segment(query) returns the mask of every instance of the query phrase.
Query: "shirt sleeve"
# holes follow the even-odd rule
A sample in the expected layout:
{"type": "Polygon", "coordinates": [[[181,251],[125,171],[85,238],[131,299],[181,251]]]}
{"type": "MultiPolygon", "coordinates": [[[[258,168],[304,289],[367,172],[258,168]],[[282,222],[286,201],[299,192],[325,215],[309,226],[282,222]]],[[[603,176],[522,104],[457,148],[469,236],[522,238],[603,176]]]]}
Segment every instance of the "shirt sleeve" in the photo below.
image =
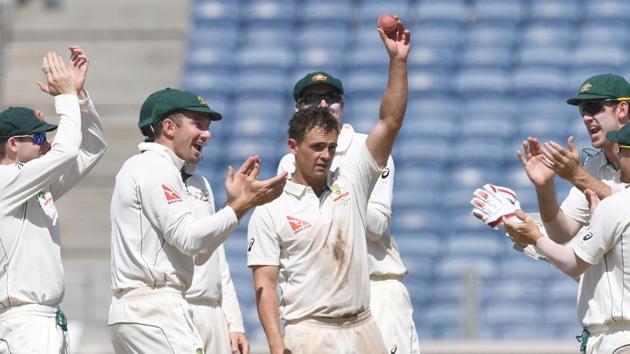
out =
{"type": "Polygon", "coordinates": [[[236,292],[231,278],[229,266],[225,254],[224,248],[220,247],[218,251],[219,253],[219,262],[221,277],[221,307],[224,313],[228,327],[229,332],[238,332],[245,333],[242,317],[236,292]]]}
{"type": "Polygon", "coordinates": [[[564,200],[561,205],[561,209],[563,213],[572,219],[581,223],[585,225],[590,222],[590,211],[588,206],[588,202],[584,194],[576,187],[572,187],[569,192],[568,196],[564,200]]]}
{"type": "Polygon", "coordinates": [[[586,262],[592,265],[599,263],[605,254],[614,247],[619,240],[629,219],[624,215],[625,209],[625,205],[619,203],[624,200],[617,195],[604,199],[596,209],[586,233],[578,240],[574,247],[574,251],[577,256],[586,262]]]}
{"type": "Polygon", "coordinates": [[[261,206],[255,209],[249,222],[248,229],[248,242],[247,246],[248,266],[263,265],[280,265],[280,256],[281,252],[280,237],[276,232],[274,227],[273,220],[267,207],[261,206]]]}
{"type": "Polygon", "coordinates": [[[356,148],[352,148],[340,166],[339,170],[353,186],[355,193],[357,193],[358,200],[363,200],[367,201],[381,172],[381,167],[380,169],[364,142],[356,148]]]}
{"type": "Polygon", "coordinates": [[[58,199],[78,183],[82,178],[88,174],[104,154],[106,149],[106,145],[104,137],[102,123],[100,118],[88,93],[88,98],[83,100],[79,100],[81,116],[81,127],[82,137],[76,162],[65,174],[61,176],[59,182],[52,185],[51,191],[53,198],[58,199]]]}
{"type": "Polygon", "coordinates": [[[394,162],[391,156],[388,159],[386,167],[382,171],[378,179],[370,196],[367,209],[368,216],[366,220],[367,236],[371,241],[375,241],[381,238],[389,228],[391,217],[392,209],[393,189],[395,170],[394,162]]]}
{"type": "Polygon", "coordinates": [[[295,157],[294,155],[289,153],[283,156],[278,166],[277,173],[279,174],[283,172],[288,172],[290,179],[290,177],[295,171],[295,157]]]}
{"type": "Polygon", "coordinates": [[[49,189],[63,177],[71,168],[72,164],[76,158],[81,140],[81,117],[77,95],[55,95],[55,109],[60,118],[58,129],[50,150],[45,155],[22,164],[16,164],[14,169],[7,170],[8,174],[2,177],[2,197],[0,201],[1,210],[9,212],[17,208],[38,192],[49,189]]]}
{"type": "Polygon", "coordinates": [[[170,166],[156,166],[138,177],[137,185],[140,190],[141,205],[147,218],[162,234],[166,242],[172,245],[185,254],[192,256],[202,252],[212,252],[224,242],[230,234],[238,225],[238,220],[232,208],[226,207],[211,215],[196,218],[190,204],[182,197],[186,194],[179,173],[170,166]]]}

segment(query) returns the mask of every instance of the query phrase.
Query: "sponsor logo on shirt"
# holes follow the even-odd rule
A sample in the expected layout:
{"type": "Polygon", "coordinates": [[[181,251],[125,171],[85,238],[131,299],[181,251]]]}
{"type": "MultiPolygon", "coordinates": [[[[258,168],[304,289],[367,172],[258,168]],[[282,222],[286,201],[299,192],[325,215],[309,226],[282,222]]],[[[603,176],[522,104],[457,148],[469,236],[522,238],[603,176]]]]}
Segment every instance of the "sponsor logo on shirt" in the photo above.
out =
{"type": "Polygon", "coordinates": [[[390,169],[388,168],[384,168],[386,169],[383,169],[381,176],[382,179],[386,179],[389,175],[390,173],[390,169]]]}
{"type": "Polygon", "coordinates": [[[307,228],[311,227],[311,224],[306,221],[305,221],[291,216],[287,216],[287,219],[292,230],[295,234],[307,228]]]}
{"type": "Polygon", "coordinates": [[[182,200],[181,196],[169,187],[165,185],[162,185],[163,192],[165,196],[167,203],[170,204],[176,202],[181,202],[182,200]]]}
{"type": "Polygon", "coordinates": [[[583,240],[586,241],[592,238],[593,236],[592,232],[588,232],[584,237],[583,235],[583,240]]]}
{"type": "Polygon", "coordinates": [[[255,242],[255,239],[251,238],[253,239],[250,239],[248,243],[248,247],[247,251],[250,252],[255,242]]]}
{"type": "Polygon", "coordinates": [[[340,186],[336,184],[334,184],[331,188],[331,193],[337,196],[333,198],[333,201],[336,202],[350,194],[349,192],[343,192],[340,186]]]}

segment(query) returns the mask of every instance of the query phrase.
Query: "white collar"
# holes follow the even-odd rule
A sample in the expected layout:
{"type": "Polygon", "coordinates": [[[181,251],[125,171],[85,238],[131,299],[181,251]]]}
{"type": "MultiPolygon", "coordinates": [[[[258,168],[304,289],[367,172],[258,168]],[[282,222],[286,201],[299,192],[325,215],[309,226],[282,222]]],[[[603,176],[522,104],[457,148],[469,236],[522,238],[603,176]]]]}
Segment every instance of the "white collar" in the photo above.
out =
{"type": "Polygon", "coordinates": [[[178,170],[180,170],[185,166],[185,161],[176,156],[174,152],[169,148],[161,144],[152,142],[143,142],[138,145],[138,149],[142,152],[147,151],[153,151],[167,157],[171,160],[178,170]]]}

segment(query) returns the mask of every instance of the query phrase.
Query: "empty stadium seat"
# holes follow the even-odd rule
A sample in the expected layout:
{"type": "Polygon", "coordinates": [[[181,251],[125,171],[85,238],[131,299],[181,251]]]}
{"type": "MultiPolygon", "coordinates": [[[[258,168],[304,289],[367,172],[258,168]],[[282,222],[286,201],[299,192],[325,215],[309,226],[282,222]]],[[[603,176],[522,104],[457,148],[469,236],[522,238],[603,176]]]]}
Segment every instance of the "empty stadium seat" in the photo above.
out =
{"type": "Polygon", "coordinates": [[[473,2],[472,11],[472,17],[476,23],[511,24],[520,22],[524,18],[526,11],[525,2],[521,0],[477,0],[473,2]]]}

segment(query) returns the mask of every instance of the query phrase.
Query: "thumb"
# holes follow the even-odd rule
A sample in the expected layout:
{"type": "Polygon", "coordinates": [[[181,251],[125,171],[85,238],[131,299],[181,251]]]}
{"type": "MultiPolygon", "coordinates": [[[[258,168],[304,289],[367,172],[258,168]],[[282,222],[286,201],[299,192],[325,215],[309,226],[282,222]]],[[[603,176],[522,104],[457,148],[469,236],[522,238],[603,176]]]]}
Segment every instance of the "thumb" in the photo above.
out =
{"type": "Polygon", "coordinates": [[[234,172],[232,166],[230,165],[227,170],[226,179],[228,182],[232,182],[234,178],[234,172]]]}
{"type": "Polygon", "coordinates": [[[231,340],[231,352],[234,353],[239,353],[240,351],[238,347],[238,341],[234,340],[231,340]]]}
{"type": "Polygon", "coordinates": [[[522,221],[524,221],[530,216],[522,210],[521,209],[517,209],[516,211],[515,209],[515,216],[522,221]]]}

